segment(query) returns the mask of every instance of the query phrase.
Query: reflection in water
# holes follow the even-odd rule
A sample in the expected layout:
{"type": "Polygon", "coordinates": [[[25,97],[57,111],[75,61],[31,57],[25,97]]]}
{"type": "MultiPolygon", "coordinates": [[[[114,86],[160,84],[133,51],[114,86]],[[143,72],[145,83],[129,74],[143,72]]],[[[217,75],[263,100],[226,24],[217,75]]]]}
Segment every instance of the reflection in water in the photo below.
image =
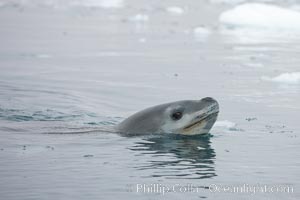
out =
{"type": "Polygon", "coordinates": [[[165,136],[158,136],[147,138],[142,142],[138,142],[135,146],[130,148],[132,150],[139,153],[135,156],[151,155],[151,159],[147,158],[147,162],[137,167],[138,170],[151,170],[155,172],[149,177],[158,177],[192,179],[197,179],[210,178],[216,176],[214,166],[215,153],[210,144],[210,139],[211,135],[193,136],[169,135],[165,136]]]}

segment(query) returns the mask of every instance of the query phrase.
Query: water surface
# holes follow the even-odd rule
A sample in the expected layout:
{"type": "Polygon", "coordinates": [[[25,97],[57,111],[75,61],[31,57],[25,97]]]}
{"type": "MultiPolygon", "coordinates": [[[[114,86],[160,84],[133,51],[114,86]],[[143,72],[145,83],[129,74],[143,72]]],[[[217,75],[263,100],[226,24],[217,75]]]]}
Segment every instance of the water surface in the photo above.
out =
{"type": "Polygon", "coordinates": [[[0,146],[0,195],[1,199],[158,199],[206,198],[211,199],[299,199],[300,175],[299,134],[300,89],[299,84],[276,83],[263,80],[263,76],[273,77],[283,73],[299,71],[300,57],[300,41],[298,36],[256,32],[252,33],[235,30],[225,30],[218,25],[217,16],[222,6],[191,2],[196,7],[190,9],[191,15],[180,17],[169,15],[153,3],[149,8],[134,2],[125,9],[112,10],[98,9],[57,10],[46,7],[0,7],[0,131],[1,135],[0,146]],[[220,105],[219,121],[223,122],[223,126],[215,126],[207,136],[185,137],[168,135],[156,136],[126,137],[107,132],[97,131],[86,133],[78,133],[115,125],[134,112],[153,105],[185,99],[199,99],[210,95],[217,99],[220,105]],[[217,186],[288,186],[294,190],[287,192],[220,192],[213,189],[217,186]],[[194,35],[193,28],[203,24],[213,31],[209,34],[194,35]],[[130,18],[143,11],[150,16],[150,20],[134,22],[130,18]],[[162,195],[162,190],[154,191],[156,187],[176,189],[162,195]],[[195,12],[202,6],[207,9],[201,13],[195,12]],[[194,190],[185,190],[183,186],[191,186],[194,190]],[[227,127],[228,122],[234,124],[227,127]]]}

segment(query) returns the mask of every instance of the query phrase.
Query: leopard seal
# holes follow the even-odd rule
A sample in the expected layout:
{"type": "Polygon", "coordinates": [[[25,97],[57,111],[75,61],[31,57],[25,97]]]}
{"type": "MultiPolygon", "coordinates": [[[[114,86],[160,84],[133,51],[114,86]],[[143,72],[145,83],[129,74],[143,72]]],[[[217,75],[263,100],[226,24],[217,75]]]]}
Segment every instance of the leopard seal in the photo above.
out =
{"type": "Polygon", "coordinates": [[[144,134],[155,134],[170,133],[186,135],[192,135],[203,134],[208,133],[214,124],[217,118],[219,111],[219,106],[218,102],[214,99],[210,97],[206,97],[199,100],[185,100],[168,103],[155,106],[148,108],[138,112],[127,118],[119,124],[114,127],[116,131],[122,134],[129,134],[137,135],[144,134]]]}

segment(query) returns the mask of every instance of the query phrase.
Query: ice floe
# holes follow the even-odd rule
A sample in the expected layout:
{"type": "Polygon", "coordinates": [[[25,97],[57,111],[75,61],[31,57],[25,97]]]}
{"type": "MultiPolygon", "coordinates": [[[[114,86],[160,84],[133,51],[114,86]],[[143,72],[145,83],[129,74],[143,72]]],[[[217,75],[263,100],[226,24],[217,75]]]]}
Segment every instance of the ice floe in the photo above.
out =
{"type": "MultiPolygon", "coordinates": [[[[234,5],[244,3],[248,1],[249,3],[249,0],[210,0],[211,3],[221,4],[225,4],[234,5]]],[[[255,2],[257,2],[264,3],[264,2],[268,3],[276,1],[278,2],[278,0],[255,0],[255,2]]],[[[280,1],[284,1],[286,0],[282,0],[280,1]]]]}
{"type": "Polygon", "coordinates": [[[293,72],[289,73],[283,73],[277,76],[273,77],[264,76],[261,78],[262,80],[275,82],[287,84],[296,84],[300,83],[300,72],[293,72]]]}
{"type": "Polygon", "coordinates": [[[296,11],[300,11],[300,5],[294,5],[289,8],[296,11]]]}
{"type": "Polygon", "coordinates": [[[68,8],[77,7],[106,8],[119,8],[124,6],[124,0],[63,0],[65,1],[59,0],[43,0],[45,1],[37,0],[8,0],[6,1],[0,1],[0,7],[2,4],[7,6],[11,5],[15,6],[28,7],[34,7],[45,6],[55,8],[68,8]]]}
{"type": "Polygon", "coordinates": [[[145,22],[149,20],[149,16],[145,14],[136,14],[136,15],[129,18],[130,21],[137,22],[145,22]]]}
{"type": "Polygon", "coordinates": [[[170,7],[167,7],[166,10],[168,12],[171,14],[176,15],[182,15],[184,13],[184,9],[180,7],[174,6],[170,7]]]}
{"type": "Polygon", "coordinates": [[[233,122],[226,120],[222,121],[217,121],[214,126],[217,127],[223,127],[229,129],[235,128],[236,126],[237,125],[233,122]]]}
{"type": "Polygon", "coordinates": [[[138,42],[139,41],[141,43],[145,43],[147,41],[146,38],[139,38],[138,42]]]}
{"type": "Polygon", "coordinates": [[[210,0],[211,3],[217,3],[221,4],[219,3],[228,4],[236,4],[243,3],[248,0],[210,0]]]}
{"type": "MultiPolygon", "coordinates": [[[[194,36],[197,41],[201,41],[201,42],[206,40],[209,36],[210,34],[211,36],[211,30],[203,26],[198,26],[200,27],[195,27],[193,30],[193,32],[194,36]]],[[[187,31],[186,33],[188,33],[187,31]]]]}
{"type": "Polygon", "coordinates": [[[123,0],[73,0],[72,3],[74,5],[88,7],[94,7],[111,8],[118,8],[123,6],[123,0]]]}
{"type": "Polygon", "coordinates": [[[261,29],[289,30],[296,30],[300,31],[300,12],[290,9],[281,7],[274,5],[259,3],[246,3],[244,4],[238,5],[232,9],[229,10],[222,13],[219,18],[220,22],[228,26],[233,27],[243,27],[261,29]]]}
{"type": "Polygon", "coordinates": [[[202,26],[201,26],[194,28],[194,30],[193,31],[195,35],[207,35],[211,34],[211,30],[202,26]]]}

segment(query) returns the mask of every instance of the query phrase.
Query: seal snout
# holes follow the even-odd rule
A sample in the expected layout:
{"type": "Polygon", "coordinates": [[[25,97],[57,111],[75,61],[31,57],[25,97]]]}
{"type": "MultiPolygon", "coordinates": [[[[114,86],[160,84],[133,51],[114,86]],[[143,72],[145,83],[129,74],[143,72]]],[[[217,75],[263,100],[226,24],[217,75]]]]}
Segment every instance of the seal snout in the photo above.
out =
{"type": "Polygon", "coordinates": [[[200,100],[211,103],[217,103],[217,101],[211,97],[206,97],[200,100]]]}
{"type": "Polygon", "coordinates": [[[211,108],[211,110],[215,110],[218,111],[219,109],[219,105],[218,103],[214,98],[210,97],[206,97],[202,99],[201,98],[201,102],[205,103],[205,104],[211,108]]]}

